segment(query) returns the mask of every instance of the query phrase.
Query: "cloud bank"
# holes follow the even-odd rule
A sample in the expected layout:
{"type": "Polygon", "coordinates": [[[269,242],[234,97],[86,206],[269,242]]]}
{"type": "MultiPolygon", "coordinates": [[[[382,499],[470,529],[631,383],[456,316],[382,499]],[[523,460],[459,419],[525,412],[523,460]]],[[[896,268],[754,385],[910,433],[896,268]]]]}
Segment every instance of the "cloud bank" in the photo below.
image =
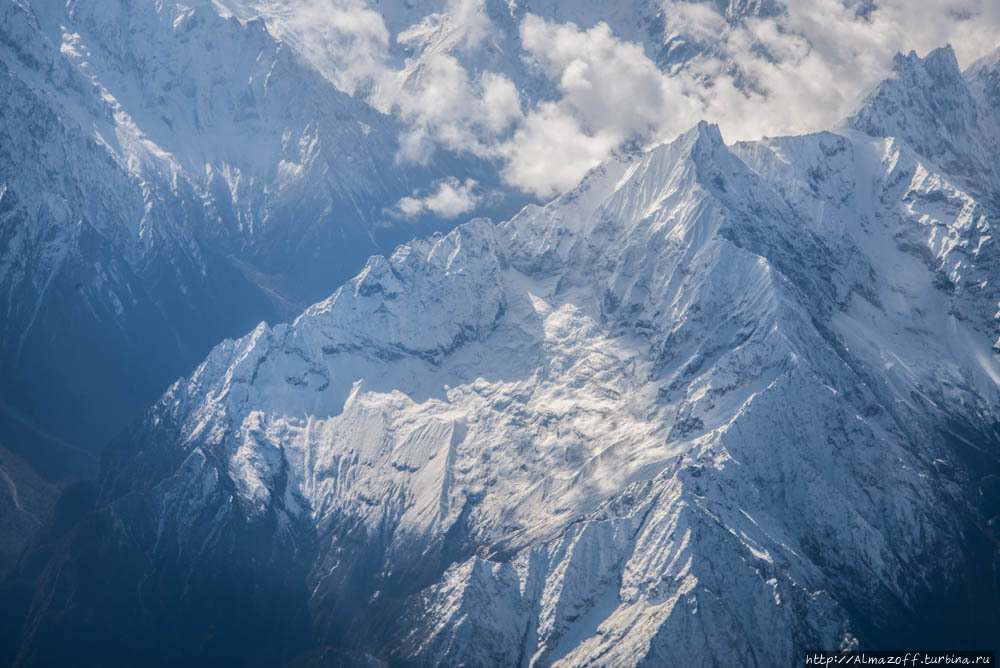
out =
{"type": "MultiPolygon", "coordinates": [[[[963,66],[996,48],[1000,33],[1000,1],[985,0],[778,0],[776,15],[735,18],[717,11],[717,4],[690,0],[647,0],[662,14],[665,33],[644,45],[623,41],[606,22],[584,27],[538,17],[548,4],[526,0],[517,19],[518,56],[555,94],[533,97],[505,72],[490,71],[486,54],[500,28],[492,23],[482,0],[447,0],[441,12],[427,16],[392,40],[380,13],[361,0],[258,0],[256,7],[279,34],[287,36],[344,91],[366,95],[375,107],[399,117],[406,127],[398,155],[402,162],[425,163],[438,147],[496,160],[506,182],[545,199],[573,185],[590,169],[623,148],[644,147],[668,140],[703,119],[718,123],[728,141],[813,131],[833,126],[859,103],[866,89],[885,78],[896,51],[925,53],[950,42],[963,66]],[[664,72],[650,57],[668,39],[709,46],[664,72]],[[393,56],[394,43],[407,53],[393,56]]],[[[390,2],[376,0],[385,11],[396,11],[390,2]]]]}

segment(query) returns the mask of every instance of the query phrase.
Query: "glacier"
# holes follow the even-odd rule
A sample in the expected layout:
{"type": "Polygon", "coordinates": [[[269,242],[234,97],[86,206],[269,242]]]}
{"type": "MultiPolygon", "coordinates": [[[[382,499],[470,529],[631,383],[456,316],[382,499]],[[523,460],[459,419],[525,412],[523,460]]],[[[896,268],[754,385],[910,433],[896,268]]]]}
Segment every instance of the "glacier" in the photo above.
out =
{"type": "Polygon", "coordinates": [[[12,665],[523,665],[527,666],[792,665],[806,649],[989,646],[1000,627],[1000,429],[999,252],[990,226],[997,216],[997,54],[961,72],[949,47],[921,57],[900,55],[892,73],[843,124],[826,132],[727,145],[717,127],[704,122],[664,146],[618,155],[546,205],[529,204],[501,224],[479,218],[373,257],[355,277],[293,319],[223,341],[106,450],[96,485],[75,487],[54,511],[57,518],[5,587],[14,620],[2,628],[12,665]]]}

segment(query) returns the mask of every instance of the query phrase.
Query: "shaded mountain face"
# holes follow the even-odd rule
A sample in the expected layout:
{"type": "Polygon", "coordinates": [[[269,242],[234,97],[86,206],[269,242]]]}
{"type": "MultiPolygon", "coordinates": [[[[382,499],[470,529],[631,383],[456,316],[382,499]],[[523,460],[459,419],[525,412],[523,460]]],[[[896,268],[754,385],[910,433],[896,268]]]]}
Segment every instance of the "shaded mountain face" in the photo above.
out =
{"type": "Polygon", "coordinates": [[[97,487],[78,489],[8,587],[7,657],[17,665],[336,665],[386,661],[407,665],[791,665],[806,648],[986,647],[995,642],[1000,598],[996,522],[1000,512],[1000,360],[995,349],[1000,258],[991,228],[998,214],[989,164],[978,162],[977,135],[999,123],[990,95],[997,61],[984,61],[962,75],[948,51],[897,60],[897,72],[839,130],[726,146],[716,127],[702,123],[670,144],[610,161],[545,207],[530,206],[499,226],[479,219],[371,259],[358,276],[293,320],[219,344],[191,376],[174,384],[139,423],[106,453],[97,487]],[[897,98],[901,79],[918,87],[897,98]]]}
{"type": "Polygon", "coordinates": [[[191,369],[219,339],[244,333],[260,321],[290,317],[355,273],[370,253],[449,223],[429,220],[401,221],[388,211],[402,197],[456,170],[475,175],[486,163],[443,155],[425,167],[396,166],[398,123],[337,90],[303,60],[269,34],[262,21],[239,22],[210,3],[72,2],[60,5],[5,1],[0,24],[0,154],[0,309],[0,440],[53,479],[87,470],[93,453],[154,399],[170,381],[191,369]]]}

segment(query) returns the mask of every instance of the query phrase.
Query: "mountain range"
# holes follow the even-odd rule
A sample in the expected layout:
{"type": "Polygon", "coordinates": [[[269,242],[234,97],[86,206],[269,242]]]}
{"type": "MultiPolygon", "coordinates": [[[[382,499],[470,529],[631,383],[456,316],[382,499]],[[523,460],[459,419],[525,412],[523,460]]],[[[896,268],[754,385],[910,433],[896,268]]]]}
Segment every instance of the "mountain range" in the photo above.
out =
{"type": "MultiPolygon", "coordinates": [[[[43,368],[12,342],[57,365],[67,317],[55,301],[73,286],[104,337],[103,307],[125,341],[193,356],[186,343],[265,316],[247,335],[225,339],[105,449],[96,481],[70,485],[4,585],[3,656],[15,665],[609,665],[793,665],[806,649],[985,648],[996,644],[1000,604],[1000,256],[990,225],[1000,213],[1000,51],[961,71],[951,48],[896,57],[892,72],[842,124],[825,132],[726,144],[718,127],[704,122],[661,146],[621,151],[549,203],[530,203],[498,224],[482,217],[401,244],[283,323],[296,304],[317,298],[313,271],[347,271],[323,264],[335,234],[367,236],[393,202],[476,159],[463,154],[392,171],[393,121],[331,86],[321,67],[306,68],[325,101],[298,123],[300,83],[281,70],[306,61],[275,46],[263,24],[198,9],[171,13],[121,0],[133,12],[128,35],[110,32],[96,5],[68,4],[72,25],[51,65],[26,45],[54,44],[56,23],[16,2],[3,21],[7,95],[3,131],[44,158],[8,177],[0,204],[7,239],[2,284],[33,335],[4,334],[26,370],[43,368]],[[128,38],[154,45],[161,31],[189,29],[195,45],[229,56],[250,41],[258,59],[218,66],[249,73],[248,99],[217,92],[219,75],[200,70],[191,105],[149,104],[186,67],[122,62],[135,50],[112,48],[128,38]],[[107,132],[94,134],[62,119],[96,116],[89,87],[101,86],[107,132]],[[93,186],[58,200],[29,184],[68,176],[93,186]],[[62,90],[86,89],[77,106],[41,93],[54,80],[62,90]],[[179,320],[170,303],[220,317],[217,328],[198,311],[179,320]],[[346,209],[357,204],[350,224],[316,212],[346,209]],[[218,127],[229,139],[189,141],[218,127]],[[105,208],[91,219],[77,213],[84,204],[105,208]],[[17,29],[48,35],[48,42],[18,37],[17,29]]],[[[731,3],[730,9],[768,10],[764,3],[731,3]]]]}
{"type": "MultiPolygon", "coordinates": [[[[840,124],[818,133],[726,142],[719,126],[704,121],[661,143],[641,108],[609,140],[593,127],[580,136],[611,148],[567,147],[565,175],[520,169],[532,122],[590,84],[565,40],[593,39],[599,55],[652,63],[637,75],[705,77],[698,64],[714,58],[742,96],[767,93],[716,36],[678,30],[659,2],[462,1],[318,5],[310,0],[87,1],[0,0],[0,521],[0,661],[16,666],[213,665],[531,666],[794,665],[810,649],[997,649],[1000,599],[1000,253],[992,227],[1000,211],[1000,49],[961,70],[953,48],[897,55],[890,72],[840,124]],[[354,22],[324,23],[325,12],[348,8],[354,22]]],[[[781,2],[703,2],[730,27],[782,15],[781,2]]]]}
{"type": "MultiPolygon", "coordinates": [[[[386,251],[415,236],[448,231],[471,213],[506,219],[537,197],[508,179],[497,148],[446,140],[478,131],[510,137],[510,114],[556,96],[559,85],[525,58],[519,26],[526,18],[610,22],[618,34],[637,41],[664,68],[679,67],[712,48],[668,31],[656,4],[471,2],[375,3],[386,52],[379,77],[348,77],[364,48],[319,20],[330,13],[310,0],[145,3],[126,0],[56,4],[24,0],[6,0],[0,8],[0,310],[0,465],[9,484],[0,486],[3,519],[11,528],[0,542],[0,572],[48,517],[60,488],[76,478],[94,476],[104,445],[142,413],[171,381],[190,373],[220,339],[240,336],[260,321],[289,320],[359,271],[369,254],[386,251]],[[448,108],[428,111],[427,85],[443,68],[453,63],[460,80],[497,81],[496,96],[484,99],[481,118],[450,120],[448,108]]],[[[751,2],[716,7],[731,21],[775,11],[770,5],[751,2]]]]}

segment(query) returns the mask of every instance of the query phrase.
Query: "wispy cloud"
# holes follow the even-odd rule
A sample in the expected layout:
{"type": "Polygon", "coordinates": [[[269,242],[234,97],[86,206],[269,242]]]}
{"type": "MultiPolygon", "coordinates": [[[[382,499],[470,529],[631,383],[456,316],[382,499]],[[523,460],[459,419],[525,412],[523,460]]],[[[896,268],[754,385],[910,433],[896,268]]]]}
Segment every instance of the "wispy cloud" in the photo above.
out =
{"type": "Polygon", "coordinates": [[[366,0],[218,0],[244,16],[256,14],[264,18],[269,30],[283,40],[289,43],[340,89],[350,94],[369,89],[390,69],[389,58],[390,34],[380,13],[371,7],[366,0]]]}
{"type": "Polygon", "coordinates": [[[474,209],[480,200],[480,195],[476,193],[477,183],[474,179],[466,179],[463,183],[453,176],[436,183],[429,194],[414,192],[412,196],[402,198],[395,207],[397,214],[410,219],[416,218],[429,213],[448,220],[468,213],[474,209]]]}
{"type": "Polygon", "coordinates": [[[386,106],[406,123],[408,130],[401,140],[400,157],[408,162],[425,163],[437,146],[482,156],[494,155],[496,138],[521,119],[522,113],[518,91],[514,83],[502,74],[486,72],[472,78],[456,57],[436,52],[423,63],[421,71],[411,84],[400,89],[386,106]]]}

